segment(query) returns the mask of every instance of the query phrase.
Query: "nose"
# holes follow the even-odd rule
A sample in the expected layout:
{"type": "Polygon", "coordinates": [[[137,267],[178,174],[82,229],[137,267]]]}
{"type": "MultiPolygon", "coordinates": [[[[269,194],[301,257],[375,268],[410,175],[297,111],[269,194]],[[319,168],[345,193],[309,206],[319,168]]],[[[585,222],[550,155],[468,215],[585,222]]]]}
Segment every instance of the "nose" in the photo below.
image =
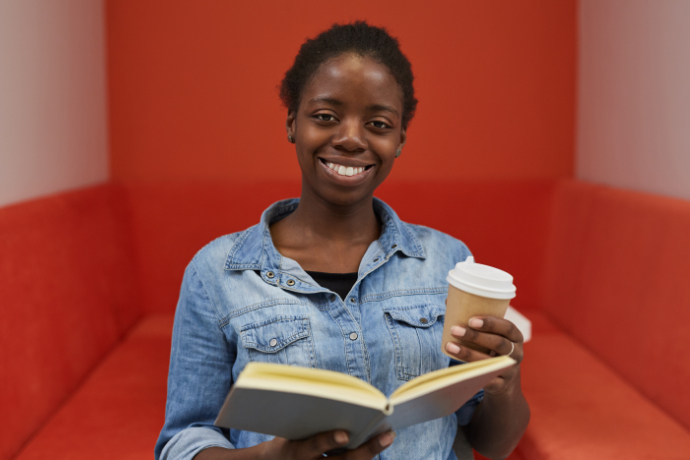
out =
{"type": "Polygon", "coordinates": [[[359,120],[351,119],[349,120],[341,121],[339,128],[332,141],[335,147],[339,147],[349,152],[365,151],[367,147],[365,136],[365,130],[363,125],[359,120]]]}

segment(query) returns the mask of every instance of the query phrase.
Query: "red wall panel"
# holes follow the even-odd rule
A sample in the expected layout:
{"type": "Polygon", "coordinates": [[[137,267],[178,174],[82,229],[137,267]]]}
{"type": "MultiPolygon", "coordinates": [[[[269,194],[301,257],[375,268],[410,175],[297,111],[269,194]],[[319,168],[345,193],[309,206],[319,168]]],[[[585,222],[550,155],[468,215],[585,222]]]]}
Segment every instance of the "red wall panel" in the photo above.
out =
{"type": "Polygon", "coordinates": [[[554,2],[550,0],[476,2],[383,0],[374,2],[265,1],[261,2],[215,1],[108,0],[107,13],[112,171],[115,180],[222,180],[239,181],[299,179],[298,166],[284,130],[286,111],[280,104],[276,88],[304,39],[336,23],[362,19],[386,27],[399,39],[414,68],[420,107],[410,127],[408,143],[391,176],[394,180],[441,179],[552,179],[572,176],[576,45],[576,6],[574,0],[554,2]]]}

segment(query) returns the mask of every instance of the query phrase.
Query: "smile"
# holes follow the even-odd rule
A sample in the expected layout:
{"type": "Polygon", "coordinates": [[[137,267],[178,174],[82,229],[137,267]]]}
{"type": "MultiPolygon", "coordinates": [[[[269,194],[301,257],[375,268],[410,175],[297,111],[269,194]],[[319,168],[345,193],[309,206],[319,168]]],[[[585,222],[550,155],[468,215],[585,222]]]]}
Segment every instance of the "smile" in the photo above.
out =
{"type": "Polygon", "coordinates": [[[341,165],[325,161],[326,160],[321,159],[322,163],[337,174],[341,176],[352,177],[361,174],[366,170],[370,168],[372,165],[364,167],[356,167],[341,165]]]}

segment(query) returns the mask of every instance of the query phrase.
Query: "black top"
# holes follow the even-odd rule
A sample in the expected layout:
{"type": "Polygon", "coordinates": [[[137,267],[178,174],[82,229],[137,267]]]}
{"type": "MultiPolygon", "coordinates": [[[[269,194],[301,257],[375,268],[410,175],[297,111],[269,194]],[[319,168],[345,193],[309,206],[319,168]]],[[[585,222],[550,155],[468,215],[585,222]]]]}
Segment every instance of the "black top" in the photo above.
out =
{"type": "Polygon", "coordinates": [[[359,277],[357,272],[351,273],[329,273],[310,271],[306,271],[319,285],[336,293],[344,300],[359,277]]]}

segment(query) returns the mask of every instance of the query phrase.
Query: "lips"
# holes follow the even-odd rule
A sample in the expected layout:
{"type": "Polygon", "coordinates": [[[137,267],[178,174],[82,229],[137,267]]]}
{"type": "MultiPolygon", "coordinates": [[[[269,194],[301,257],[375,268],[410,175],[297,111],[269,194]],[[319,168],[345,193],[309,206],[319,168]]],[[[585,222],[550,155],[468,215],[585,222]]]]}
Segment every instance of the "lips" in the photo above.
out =
{"type": "Polygon", "coordinates": [[[337,162],[329,161],[323,158],[319,158],[321,164],[327,176],[338,183],[344,185],[357,185],[369,175],[375,165],[359,162],[349,159],[338,160],[337,162]]]}
{"type": "Polygon", "coordinates": [[[363,164],[359,162],[354,163],[350,160],[346,160],[335,162],[328,161],[322,158],[319,158],[322,164],[339,176],[346,177],[354,177],[362,174],[375,165],[372,164],[363,164]]]}

